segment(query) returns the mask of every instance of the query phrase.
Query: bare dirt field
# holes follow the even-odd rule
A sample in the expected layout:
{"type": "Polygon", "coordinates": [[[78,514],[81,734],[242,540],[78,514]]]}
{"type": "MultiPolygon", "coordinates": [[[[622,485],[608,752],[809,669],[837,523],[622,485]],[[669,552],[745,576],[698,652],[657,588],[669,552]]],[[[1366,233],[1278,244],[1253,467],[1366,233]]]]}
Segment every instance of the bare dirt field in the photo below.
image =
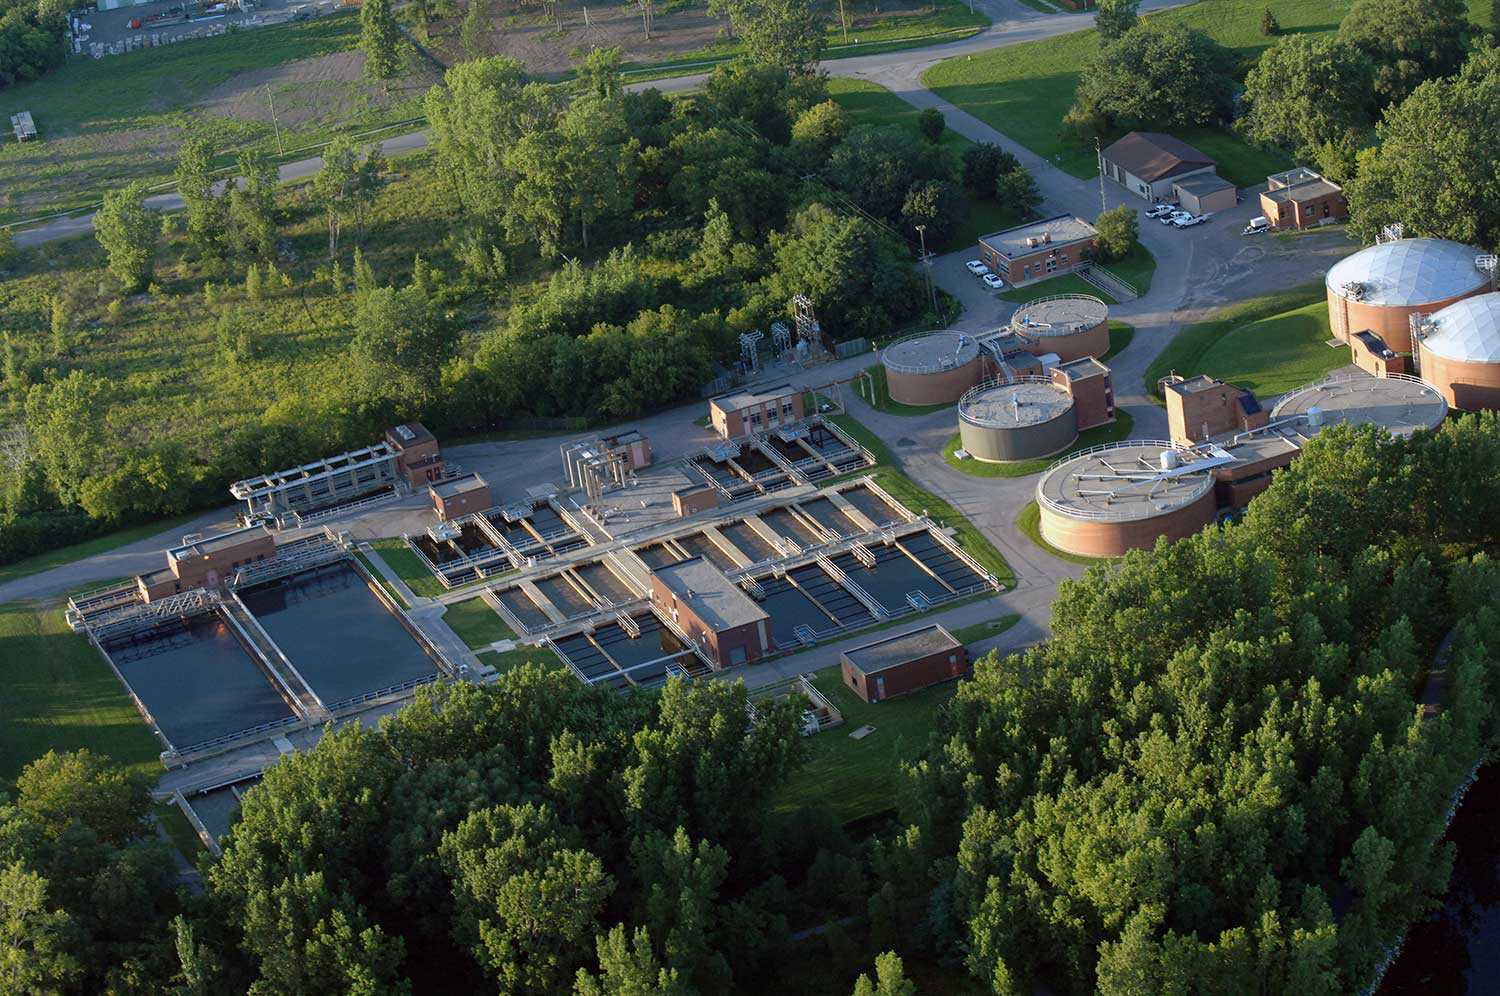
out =
{"type": "Polygon", "coordinates": [[[407,74],[387,85],[372,84],[363,79],[364,54],[356,49],[240,73],[210,90],[196,106],[195,113],[220,118],[271,124],[273,105],[276,119],[281,126],[295,128],[311,122],[346,119],[366,110],[385,108],[423,94],[441,77],[427,60],[414,60],[407,74]]]}
{"type": "MultiPolygon", "coordinates": [[[[555,18],[543,14],[538,6],[497,7],[479,55],[503,55],[515,58],[535,74],[565,73],[591,48],[620,47],[626,64],[660,63],[696,58],[720,58],[733,54],[737,46],[726,19],[710,15],[704,3],[657,4],[648,40],[638,5],[588,4],[570,0],[557,5],[555,18]]],[[[874,31],[888,35],[909,23],[913,34],[931,30],[930,22],[938,10],[933,3],[892,0],[880,3],[846,2],[851,43],[874,31]]],[[[471,56],[460,43],[461,16],[432,22],[429,48],[440,61],[450,65],[471,56]]],[[[836,30],[838,3],[822,2],[833,33],[829,41],[838,42],[842,36],[836,30]]]]}

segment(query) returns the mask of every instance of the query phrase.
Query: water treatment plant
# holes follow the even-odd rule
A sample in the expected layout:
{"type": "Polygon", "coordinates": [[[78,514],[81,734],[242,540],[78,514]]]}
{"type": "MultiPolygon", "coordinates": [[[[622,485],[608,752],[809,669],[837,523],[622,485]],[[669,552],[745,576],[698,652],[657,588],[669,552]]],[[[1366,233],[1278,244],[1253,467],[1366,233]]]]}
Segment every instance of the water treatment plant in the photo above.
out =
{"type": "Polygon", "coordinates": [[[1036,484],[1040,534],[1045,541],[1063,552],[1087,557],[1112,557],[1153,545],[1160,536],[1172,540],[1192,535],[1224,513],[1240,509],[1269,485],[1272,473],[1290,464],[1310,438],[1334,424],[1377,425],[1400,437],[1437,428],[1449,410],[1443,394],[1414,377],[1397,375],[1382,378],[1347,372],[1284,396],[1268,414],[1251,392],[1201,375],[1190,378],[1171,376],[1162,382],[1172,436],[1171,440],[1128,440],[1089,449],[1057,461],[1036,484]]]}

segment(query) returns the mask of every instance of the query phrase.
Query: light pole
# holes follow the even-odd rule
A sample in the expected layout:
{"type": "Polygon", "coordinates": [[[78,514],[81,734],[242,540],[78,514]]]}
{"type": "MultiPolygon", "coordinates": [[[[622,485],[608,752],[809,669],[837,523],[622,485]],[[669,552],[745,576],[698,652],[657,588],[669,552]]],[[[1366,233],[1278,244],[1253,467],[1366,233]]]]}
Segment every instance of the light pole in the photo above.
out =
{"type": "Polygon", "coordinates": [[[934,286],[932,282],[930,268],[930,258],[925,246],[925,224],[919,224],[914,227],[919,235],[921,254],[929,292],[933,315],[939,318],[934,286]]]}

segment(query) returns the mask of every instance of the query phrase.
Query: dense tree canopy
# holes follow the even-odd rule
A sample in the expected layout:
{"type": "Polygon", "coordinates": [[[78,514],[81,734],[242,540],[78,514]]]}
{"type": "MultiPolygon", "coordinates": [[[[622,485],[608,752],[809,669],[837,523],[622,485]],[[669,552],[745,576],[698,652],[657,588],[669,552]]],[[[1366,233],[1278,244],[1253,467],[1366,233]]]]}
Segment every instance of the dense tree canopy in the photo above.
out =
{"type": "Polygon", "coordinates": [[[1336,38],[1293,34],[1265,52],[1246,77],[1243,99],[1246,109],[1237,124],[1252,140],[1286,149],[1303,159],[1319,162],[1329,172],[1330,150],[1354,146],[1371,125],[1374,108],[1374,64],[1358,47],[1336,38]]]}
{"type": "Polygon", "coordinates": [[[1465,0],[1357,0],[1340,26],[1338,37],[1364,51],[1374,63],[1376,91],[1383,103],[1398,101],[1412,92],[1421,81],[1452,74],[1463,60],[1471,27],[1465,0]]]}
{"type": "Polygon", "coordinates": [[[65,12],[67,7],[56,0],[0,0],[0,87],[35,78],[64,60],[67,50],[64,38],[66,27],[65,12]]]}
{"type": "Polygon", "coordinates": [[[899,844],[935,856],[930,924],[997,993],[1028,993],[1039,980],[1068,991],[1112,993],[1341,993],[1361,990],[1399,929],[1429,908],[1446,883],[1450,853],[1439,841],[1451,794],[1500,733],[1495,703],[1500,689],[1500,564],[1486,554],[1500,543],[1493,516],[1477,516],[1471,503],[1500,484],[1500,419],[1486,414],[1449,423],[1433,435],[1399,442],[1370,427],[1325,431],[1250,506],[1244,522],[1135,554],[1064,584],[1054,605],[1051,643],[1020,656],[982,662],[973,681],[962,684],[926,759],[914,767],[913,826],[899,844]],[[1425,719],[1414,701],[1447,628],[1454,633],[1442,715],[1425,719]]]}
{"type": "Polygon", "coordinates": [[[1408,98],[1389,108],[1377,129],[1380,144],[1361,153],[1357,175],[1347,188],[1354,232],[1369,241],[1386,225],[1401,221],[1409,234],[1448,238],[1485,247],[1500,245],[1500,174],[1494,167],[1500,159],[1500,49],[1477,50],[1455,78],[1423,82],[1408,98]]]}
{"type": "Polygon", "coordinates": [[[1235,62],[1233,54],[1203,31],[1176,24],[1160,27],[1153,23],[1142,23],[1104,47],[1085,68],[1080,78],[1072,116],[1096,116],[1112,127],[1122,130],[1203,126],[1229,117],[1236,87],[1233,71],[1235,62]]]}

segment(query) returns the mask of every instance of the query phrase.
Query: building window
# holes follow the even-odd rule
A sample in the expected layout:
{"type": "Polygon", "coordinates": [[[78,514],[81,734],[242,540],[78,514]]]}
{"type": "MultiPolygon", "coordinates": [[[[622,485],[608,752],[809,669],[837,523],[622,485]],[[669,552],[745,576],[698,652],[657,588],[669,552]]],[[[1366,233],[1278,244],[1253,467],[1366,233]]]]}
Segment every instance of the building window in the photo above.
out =
{"type": "Polygon", "coordinates": [[[1024,265],[1023,268],[1023,278],[1028,280],[1031,275],[1030,265],[1024,265]]]}
{"type": "Polygon", "coordinates": [[[1051,273],[1055,272],[1057,269],[1057,261],[1055,257],[1049,257],[1046,261],[1046,272],[1051,273]]]}
{"type": "Polygon", "coordinates": [[[781,408],[783,418],[790,420],[794,414],[794,405],[790,402],[783,402],[781,408]]]}
{"type": "Polygon", "coordinates": [[[752,426],[760,426],[762,419],[760,410],[753,410],[749,416],[749,424],[752,426]]]}

